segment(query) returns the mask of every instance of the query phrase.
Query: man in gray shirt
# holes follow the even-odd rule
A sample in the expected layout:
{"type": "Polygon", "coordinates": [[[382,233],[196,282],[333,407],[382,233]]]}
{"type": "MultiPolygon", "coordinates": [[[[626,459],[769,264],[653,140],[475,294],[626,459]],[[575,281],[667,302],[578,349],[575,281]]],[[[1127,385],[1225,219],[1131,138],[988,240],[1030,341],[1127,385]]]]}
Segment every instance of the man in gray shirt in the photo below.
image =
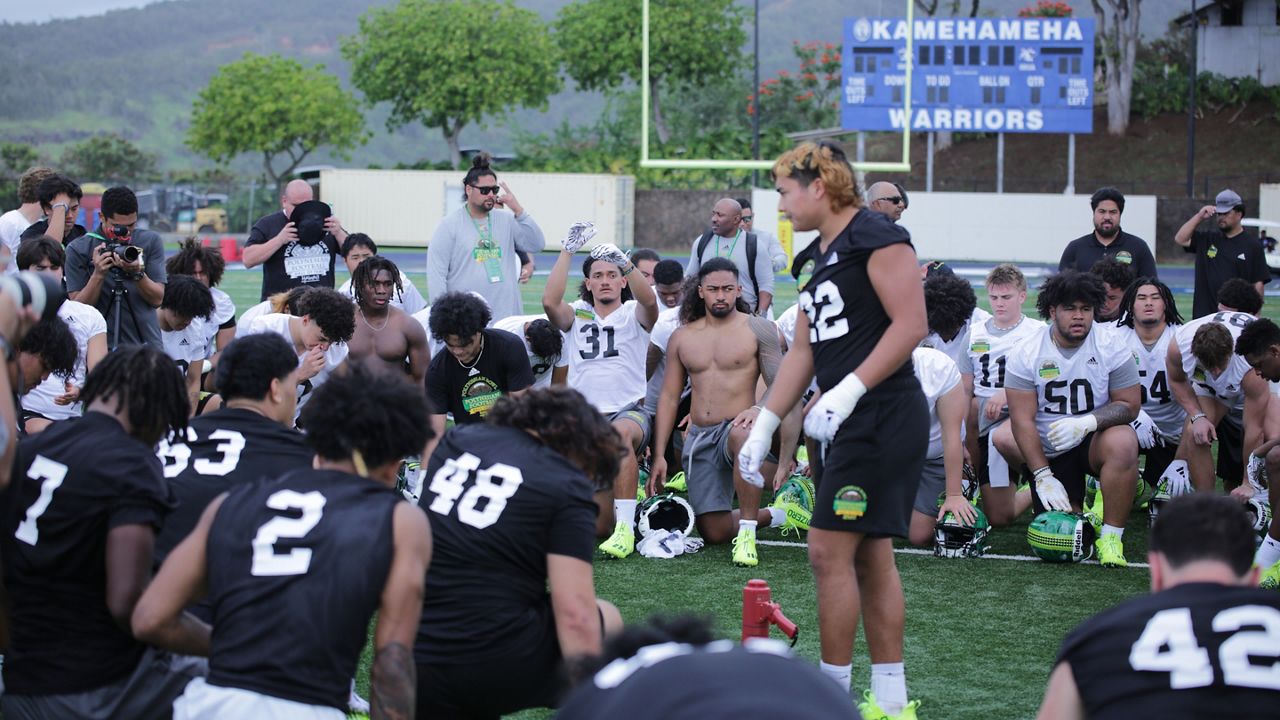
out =
{"type": "Polygon", "coordinates": [[[768,246],[753,232],[745,230],[741,227],[742,208],[736,200],[722,197],[715,205],[711,217],[711,229],[694,240],[689,263],[686,268],[686,277],[696,276],[703,261],[712,257],[725,257],[733,261],[740,270],[741,296],[754,314],[768,316],[774,293],[774,272],[768,246]],[[754,259],[754,264],[748,261],[749,257],[754,259]]]}
{"type": "Polygon", "coordinates": [[[449,292],[474,292],[484,298],[491,308],[494,321],[524,313],[518,275],[513,259],[518,249],[532,254],[544,249],[546,242],[542,231],[512,194],[505,183],[499,184],[489,164],[489,155],[482,153],[473,158],[473,165],[464,179],[464,206],[443,219],[433,235],[427,254],[428,291],[432,302],[449,292]],[[511,212],[492,212],[496,208],[508,208],[511,212]],[[506,193],[499,198],[499,189],[506,193]]]}
{"type": "Polygon", "coordinates": [[[163,299],[166,276],[163,241],[157,233],[136,229],[138,210],[136,195],[128,187],[113,187],[104,192],[101,199],[100,224],[97,230],[74,239],[66,248],[65,277],[69,298],[97,308],[106,321],[108,346],[111,352],[122,346],[147,344],[163,352],[163,343],[156,311],[163,299]]]}

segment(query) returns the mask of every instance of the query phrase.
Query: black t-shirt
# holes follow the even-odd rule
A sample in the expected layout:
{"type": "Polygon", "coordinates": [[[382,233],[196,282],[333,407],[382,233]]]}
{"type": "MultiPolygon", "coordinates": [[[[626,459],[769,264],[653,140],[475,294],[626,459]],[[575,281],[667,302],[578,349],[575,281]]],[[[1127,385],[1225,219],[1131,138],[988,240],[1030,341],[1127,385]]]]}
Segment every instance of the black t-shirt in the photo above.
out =
{"type": "MultiPolygon", "coordinates": [[[[42,219],[31,225],[20,234],[20,242],[26,240],[40,237],[47,234],[48,226],[48,219],[42,219]]],[[[86,228],[78,224],[74,224],[70,233],[66,237],[60,239],[65,247],[72,241],[88,233],[86,228]]]]}
{"type": "Polygon", "coordinates": [[[0,534],[12,640],[5,652],[3,671],[6,691],[21,695],[69,694],[87,691],[121,679],[133,672],[145,648],[115,622],[106,603],[106,543],[109,530],[131,524],[157,528],[174,504],[158,459],[149,447],[127,434],[115,418],[98,412],[87,412],[82,417],[59,422],[19,443],[13,480],[3,497],[4,524],[0,534]]]}
{"type": "Polygon", "coordinates": [[[1193,314],[1196,318],[1217,312],[1217,294],[1222,284],[1233,278],[1240,278],[1250,282],[1270,282],[1271,276],[1260,241],[1251,231],[1244,230],[1229,239],[1217,228],[1211,230],[1193,232],[1190,244],[1184,250],[1195,255],[1195,276],[1193,314]]]}
{"type": "Polygon", "coordinates": [[[303,703],[346,709],[350,682],[367,639],[369,621],[380,604],[394,552],[393,513],[403,499],[396,491],[364,478],[337,471],[307,469],[288,473],[279,479],[257,481],[233,488],[214,518],[208,537],[208,597],[214,613],[208,682],[303,703]]]}
{"type": "Polygon", "coordinates": [[[203,511],[214,498],[233,487],[262,478],[277,478],[292,470],[310,467],[314,454],[304,441],[301,433],[250,410],[224,407],[212,413],[192,418],[186,434],[186,442],[176,443],[162,442],[158,454],[164,466],[164,472],[178,501],[178,508],[166,519],[155,545],[156,565],[160,565],[169,552],[195,528],[203,511]]]}
{"type": "Polygon", "coordinates": [[[543,446],[525,431],[483,424],[455,427],[444,436],[430,459],[419,504],[428,510],[433,536],[433,557],[426,577],[425,602],[414,654],[418,664],[483,662],[501,656],[525,654],[543,640],[551,605],[547,594],[547,554],[563,555],[591,563],[595,547],[596,508],[588,478],[561,455],[543,446]]]}
{"type": "Polygon", "coordinates": [[[1143,718],[1280,718],[1280,676],[1276,665],[1280,650],[1280,594],[1265,590],[1208,583],[1189,583],[1150,595],[1131,599],[1082,623],[1064,639],[1057,662],[1068,662],[1084,704],[1086,716],[1097,720],[1143,718]]]}
{"type": "Polygon", "coordinates": [[[1104,257],[1111,257],[1122,263],[1130,265],[1136,277],[1157,277],[1157,267],[1150,249],[1142,239],[1121,230],[1108,246],[1101,244],[1092,232],[1070,242],[1064,250],[1059,263],[1059,271],[1072,269],[1087,273],[1096,262],[1104,257]]]}
{"type": "Polygon", "coordinates": [[[512,333],[491,328],[483,329],[483,351],[471,369],[464,367],[448,350],[439,352],[432,358],[426,374],[425,385],[429,401],[434,411],[452,413],[455,423],[463,424],[483,421],[484,417],[502,395],[529,387],[535,381],[523,341],[512,333]]]}
{"type": "MultiPolygon", "coordinates": [[[[909,233],[879,212],[860,210],[844,230],[833,240],[825,253],[820,250],[820,237],[802,252],[816,262],[810,281],[802,288],[798,298],[799,306],[807,314],[816,378],[820,389],[826,391],[842,380],[865,360],[891,323],[870,281],[867,268],[869,257],[875,250],[899,243],[910,243],[909,233]]],[[[893,390],[914,379],[910,358],[870,393],[893,390]]],[[[907,289],[923,293],[922,287],[907,289]]]]}
{"type": "Polygon", "coordinates": [[[777,717],[798,720],[859,719],[859,715],[848,695],[807,662],[791,657],[784,644],[777,641],[753,642],[745,648],[728,641],[720,641],[701,647],[672,643],[643,648],[636,656],[614,661],[597,672],[590,682],[583,683],[570,694],[555,717],[559,720],[651,720],[703,720],[713,718],[777,717]]]}
{"type": "MultiPolygon", "coordinates": [[[[336,257],[340,254],[340,246],[331,234],[326,233],[321,242],[309,247],[295,242],[286,243],[263,263],[263,279],[260,299],[265,300],[272,295],[303,285],[312,285],[331,288],[335,286],[334,270],[336,257]]],[[[281,210],[260,218],[254,225],[246,242],[246,246],[266,243],[277,235],[289,221],[281,210]]]]}

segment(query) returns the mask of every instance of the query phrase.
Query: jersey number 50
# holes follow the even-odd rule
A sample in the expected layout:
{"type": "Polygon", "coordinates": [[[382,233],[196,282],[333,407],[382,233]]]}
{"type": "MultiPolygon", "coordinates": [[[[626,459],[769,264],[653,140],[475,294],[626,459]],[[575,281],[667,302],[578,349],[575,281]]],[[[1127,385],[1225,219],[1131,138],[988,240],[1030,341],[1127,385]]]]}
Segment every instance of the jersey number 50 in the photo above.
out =
{"type": "Polygon", "coordinates": [[[502,463],[496,463],[480,470],[480,459],[472,454],[465,452],[458,457],[449,459],[433,476],[429,489],[436,496],[428,508],[433,512],[446,516],[456,508],[458,519],[465,524],[480,529],[487,528],[496,522],[506,506],[508,499],[512,497],[523,482],[523,476],[518,468],[502,463]]]}

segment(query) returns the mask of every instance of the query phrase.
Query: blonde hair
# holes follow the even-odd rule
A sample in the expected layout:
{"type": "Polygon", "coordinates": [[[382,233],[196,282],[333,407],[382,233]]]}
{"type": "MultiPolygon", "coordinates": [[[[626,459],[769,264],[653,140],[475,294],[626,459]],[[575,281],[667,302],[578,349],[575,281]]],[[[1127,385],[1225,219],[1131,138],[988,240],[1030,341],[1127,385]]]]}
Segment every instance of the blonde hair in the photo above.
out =
{"type": "Polygon", "coordinates": [[[835,143],[823,141],[818,143],[804,142],[779,156],[772,169],[775,178],[789,177],[795,180],[803,187],[808,187],[817,177],[822,179],[833,211],[839,211],[849,207],[862,208],[864,203],[861,190],[856,185],[852,168],[843,150],[835,143]]]}
{"type": "Polygon", "coordinates": [[[994,267],[986,277],[985,284],[988,287],[999,285],[1010,285],[1016,287],[1020,291],[1028,290],[1025,276],[1017,266],[1010,263],[1004,263],[994,267]]]}

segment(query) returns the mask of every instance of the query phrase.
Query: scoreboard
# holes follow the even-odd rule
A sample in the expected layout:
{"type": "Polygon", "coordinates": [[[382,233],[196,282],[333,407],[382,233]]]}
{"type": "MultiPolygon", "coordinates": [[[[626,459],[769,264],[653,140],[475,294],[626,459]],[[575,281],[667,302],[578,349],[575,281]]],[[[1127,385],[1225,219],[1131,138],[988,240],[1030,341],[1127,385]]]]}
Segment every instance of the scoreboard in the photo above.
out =
{"type": "Polygon", "coordinates": [[[841,111],[842,127],[848,130],[935,131],[1091,134],[1093,114],[1094,20],[1090,18],[955,18],[915,20],[912,26],[911,118],[903,109],[906,80],[908,22],[903,18],[845,18],[843,39],[841,111]]]}

